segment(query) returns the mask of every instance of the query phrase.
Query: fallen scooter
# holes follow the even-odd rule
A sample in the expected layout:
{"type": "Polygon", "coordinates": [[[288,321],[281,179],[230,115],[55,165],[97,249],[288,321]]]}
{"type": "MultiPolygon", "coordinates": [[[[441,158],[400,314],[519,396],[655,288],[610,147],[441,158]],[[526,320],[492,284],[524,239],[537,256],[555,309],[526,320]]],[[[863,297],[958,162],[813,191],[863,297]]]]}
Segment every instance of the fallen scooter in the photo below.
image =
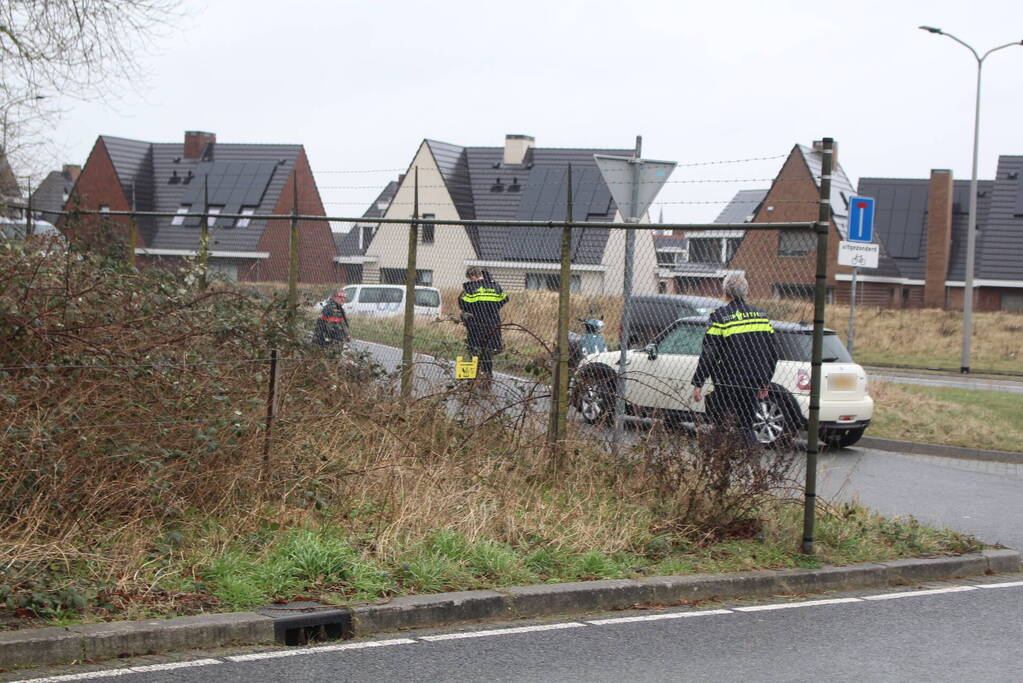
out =
{"type": "Polygon", "coordinates": [[[573,370],[586,355],[606,351],[607,347],[602,331],[604,324],[603,319],[593,318],[578,318],[577,321],[583,324],[584,333],[582,334],[570,331],[568,335],[569,361],[569,367],[573,370]]]}

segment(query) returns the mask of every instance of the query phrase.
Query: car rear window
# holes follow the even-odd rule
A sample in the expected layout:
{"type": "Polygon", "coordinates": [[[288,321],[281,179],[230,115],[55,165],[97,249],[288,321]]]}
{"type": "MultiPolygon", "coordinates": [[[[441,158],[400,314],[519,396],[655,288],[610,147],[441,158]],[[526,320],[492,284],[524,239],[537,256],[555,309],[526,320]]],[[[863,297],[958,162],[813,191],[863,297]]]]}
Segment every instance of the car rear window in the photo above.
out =
{"type": "MultiPolygon", "coordinates": [[[[777,332],[779,348],[780,359],[788,361],[810,362],[812,349],[812,334],[807,333],[777,332]]],[[[853,361],[846,347],[835,333],[825,333],[823,339],[823,347],[822,358],[824,362],[840,362],[849,363],[853,361]]]]}
{"type": "Polygon", "coordinates": [[[399,288],[381,287],[363,287],[359,294],[359,303],[368,303],[372,304],[381,303],[401,303],[403,296],[403,290],[399,288]]]}
{"type": "Polygon", "coordinates": [[[415,292],[415,305],[419,306],[436,307],[440,306],[440,299],[438,291],[418,289],[415,292]]]}

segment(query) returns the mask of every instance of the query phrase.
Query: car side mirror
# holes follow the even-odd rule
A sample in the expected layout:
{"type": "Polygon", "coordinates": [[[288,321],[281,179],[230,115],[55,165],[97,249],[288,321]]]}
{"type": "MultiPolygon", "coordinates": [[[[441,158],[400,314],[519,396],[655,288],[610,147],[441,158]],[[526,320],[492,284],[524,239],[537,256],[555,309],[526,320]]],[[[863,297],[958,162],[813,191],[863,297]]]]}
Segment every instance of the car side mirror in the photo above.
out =
{"type": "Polygon", "coordinates": [[[647,354],[648,359],[652,361],[657,359],[657,349],[656,344],[650,343],[644,347],[644,350],[647,354]]]}

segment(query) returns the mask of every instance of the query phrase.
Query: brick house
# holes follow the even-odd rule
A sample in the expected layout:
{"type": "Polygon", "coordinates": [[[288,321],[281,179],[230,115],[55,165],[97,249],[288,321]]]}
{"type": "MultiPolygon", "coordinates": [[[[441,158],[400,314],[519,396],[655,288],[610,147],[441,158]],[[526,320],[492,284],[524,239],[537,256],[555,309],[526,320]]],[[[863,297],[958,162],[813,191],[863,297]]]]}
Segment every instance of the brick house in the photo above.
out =
{"type": "MultiPolygon", "coordinates": [[[[209,211],[209,268],[216,276],[229,280],[260,281],[286,281],[288,275],[290,220],[260,220],[259,215],[289,214],[296,205],[302,215],[326,215],[302,144],[218,144],[214,133],[187,131],[182,143],[154,143],[109,136],[99,136],[65,204],[66,210],[154,211],[183,214],[209,211]],[[215,218],[218,213],[246,214],[243,219],[215,218]]],[[[135,250],[139,264],[177,263],[198,253],[201,218],[175,217],[139,217],[136,222],[135,250]]],[[[299,281],[310,283],[336,282],[336,247],[327,221],[304,221],[300,222],[299,281]]],[[[85,231],[95,230],[96,221],[84,219],[76,228],[85,231]]],[[[112,222],[128,236],[130,221],[119,219],[112,222]]]]}
{"type": "MultiPolygon", "coordinates": [[[[892,300],[904,306],[955,309],[962,309],[965,281],[970,181],[954,179],[950,170],[931,170],[930,179],[861,178],[858,193],[876,198],[875,234],[877,239],[885,246],[897,269],[896,273],[882,273],[864,270],[858,278],[870,287],[896,287],[901,293],[892,300]]],[[[974,310],[1023,312],[1023,156],[1001,155],[995,179],[978,181],[977,216],[974,274],[974,310]]]]}

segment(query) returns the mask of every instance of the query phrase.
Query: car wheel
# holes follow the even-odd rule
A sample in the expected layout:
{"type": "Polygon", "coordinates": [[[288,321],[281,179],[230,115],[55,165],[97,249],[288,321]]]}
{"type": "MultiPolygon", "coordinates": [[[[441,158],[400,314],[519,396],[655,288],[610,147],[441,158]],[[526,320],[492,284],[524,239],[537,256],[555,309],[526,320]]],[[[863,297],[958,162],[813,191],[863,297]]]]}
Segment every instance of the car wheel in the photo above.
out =
{"type": "Polygon", "coordinates": [[[592,377],[584,379],[579,391],[578,408],[585,422],[589,424],[603,424],[610,419],[614,409],[614,399],[606,378],[592,377]]]}
{"type": "Polygon", "coordinates": [[[788,414],[786,408],[776,396],[769,394],[766,398],[758,400],[755,408],[751,428],[758,442],[768,446],[780,446],[791,442],[794,431],[794,425],[788,414]]]}
{"type": "Polygon", "coordinates": [[[822,432],[823,441],[833,448],[846,448],[853,445],[859,441],[865,432],[866,426],[853,428],[828,430],[822,432]]]}

